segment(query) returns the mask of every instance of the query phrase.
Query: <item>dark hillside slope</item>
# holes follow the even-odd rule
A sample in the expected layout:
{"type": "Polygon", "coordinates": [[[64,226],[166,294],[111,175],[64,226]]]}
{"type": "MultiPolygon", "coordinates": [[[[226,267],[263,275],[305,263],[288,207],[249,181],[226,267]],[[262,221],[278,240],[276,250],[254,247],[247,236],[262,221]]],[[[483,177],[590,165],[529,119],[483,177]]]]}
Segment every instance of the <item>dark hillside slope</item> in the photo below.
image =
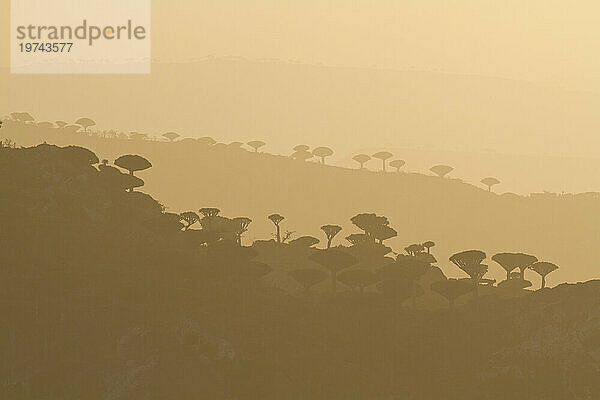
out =
{"type": "MultiPolygon", "coordinates": [[[[397,301],[401,292],[360,292],[344,289],[335,294],[316,292],[293,294],[270,287],[263,278],[271,273],[251,261],[260,252],[288,253],[294,258],[310,249],[261,241],[247,248],[224,239],[199,241],[204,229],[183,231],[178,218],[165,212],[160,203],[142,192],[125,192],[126,175],[106,167],[96,169],[97,156],[84,148],[42,145],[28,149],[0,148],[0,307],[0,355],[0,398],[9,400],[82,399],[98,400],[169,399],[358,399],[375,400],[398,398],[466,400],[502,399],[531,400],[594,399],[600,397],[600,281],[561,285],[511,298],[483,294],[475,299],[470,292],[456,308],[430,310],[397,301]]],[[[485,195],[467,185],[415,176],[396,177],[365,174],[314,165],[301,165],[267,155],[223,152],[218,148],[190,150],[194,157],[241,167],[253,164],[259,170],[272,168],[307,179],[317,176],[372,185],[394,185],[416,188],[426,194],[434,187],[454,196],[460,192],[489,203],[508,201],[485,195]]],[[[265,181],[241,171],[236,183],[241,191],[259,185],[287,187],[287,179],[270,173],[265,181]]],[[[235,174],[207,168],[202,174],[232,179],[235,174]]],[[[287,199],[272,189],[265,193],[280,201],[287,199]]],[[[312,199],[310,189],[298,187],[304,199],[312,199]]],[[[225,187],[206,180],[199,187],[225,187]]],[[[405,196],[403,203],[419,202],[417,196],[405,196]]],[[[420,219],[405,212],[407,222],[420,219]]],[[[327,201],[327,197],[316,197],[315,203],[327,201]]],[[[142,152],[152,153],[151,142],[142,152]]],[[[382,208],[394,202],[378,201],[382,208]]],[[[204,193],[196,200],[206,204],[204,193]]],[[[189,157],[179,149],[177,157],[189,157]]],[[[300,224],[301,216],[289,219],[300,224]]],[[[160,165],[169,160],[157,157],[160,165]]]]}
{"type": "MultiPolygon", "coordinates": [[[[67,144],[74,143],[91,148],[102,158],[112,161],[119,155],[131,153],[144,155],[155,167],[138,175],[146,180],[145,190],[167,205],[170,212],[180,212],[208,206],[219,207],[225,215],[247,216],[253,220],[245,240],[264,239],[274,232],[273,224],[265,217],[276,212],[286,217],[281,229],[295,231],[295,236],[310,235],[324,239],[319,227],[325,224],[340,224],[344,229],[333,244],[344,243],[343,237],[358,230],[348,220],[359,212],[374,212],[388,217],[399,236],[386,242],[399,253],[407,244],[432,240],[437,243],[436,255],[444,272],[450,276],[459,275],[459,270],[446,261],[452,253],[469,248],[478,248],[486,251],[489,257],[497,252],[509,251],[526,252],[560,265],[560,269],[549,277],[549,285],[564,281],[579,281],[598,277],[600,202],[594,195],[521,197],[513,195],[497,195],[457,180],[407,173],[376,173],[296,161],[286,157],[257,153],[226,145],[205,146],[196,142],[169,143],[120,139],[105,139],[78,134],[68,136],[55,129],[44,135],[51,143],[67,144]]],[[[18,142],[27,143],[42,137],[34,128],[27,128],[32,132],[17,132],[21,136],[10,136],[18,142]]],[[[490,274],[497,279],[503,278],[503,270],[490,260],[490,274]]],[[[537,283],[539,278],[533,273],[529,279],[537,283]]]]}

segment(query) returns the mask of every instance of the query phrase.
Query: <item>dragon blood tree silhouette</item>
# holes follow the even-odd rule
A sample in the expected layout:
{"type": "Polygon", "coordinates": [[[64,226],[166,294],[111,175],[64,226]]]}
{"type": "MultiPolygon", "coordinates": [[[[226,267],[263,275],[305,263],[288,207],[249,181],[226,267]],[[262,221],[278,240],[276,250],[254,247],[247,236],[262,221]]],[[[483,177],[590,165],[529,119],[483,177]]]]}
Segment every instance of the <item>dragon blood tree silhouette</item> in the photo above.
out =
{"type": "Polygon", "coordinates": [[[390,166],[394,168],[396,168],[396,172],[399,172],[402,167],[406,164],[404,160],[403,160],[397,159],[399,160],[394,160],[389,163],[390,166]]]}
{"type": "Polygon", "coordinates": [[[438,165],[431,167],[429,170],[441,178],[443,178],[447,175],[454,170],[454,168],[450,166],[446,165],[438,165]]]}
{"type": "Polygon", "coordinates": [[[334,154],[333,150],[328,147],[318,147],[314,149],[313,148],[312,154],[320,158],[321,160],[321,164],[325,165],[325,158],[330,156],[334,154]]]}
{"type": "Polygon", "coordinates": [[[369,155],[363,154],[357,154],[359,155],[355,155],[352,159],[360,165],[360,169],[364,169],[364,164],[370,160],[371,160],[371,157],[369,155]]]}
{"type": "Polygon", "coordinates": [[[383,244],[384,240],[387,240],[397,236],[397,231],[390,227],[386,225],[379,225],[374,227],[373,232],[374,237],[379,244],[383,244]]]}
{"type": "Polygon", "coordinates": [[[45,122],[39,122],[37,123],[37,127],[43,129],[49,129],[54,128],[54,124],[51,122],[43,121],[45,122]]]}
{"type": "Polygon", "coordinates": [[[298,145],[293,148],[294,152],[291,156],[291,158],[298,160],[304,161],[308,160],[313,157],[313,152],[312,154],[309,150],[309,146],[305,145],[298,145]]]}
{"type": "Polygon", "coordinates": [[[386,239],[393,237],[397,235],[396,231],[389,227],[389,222],[387,218],[383,216],[378,216],[373,213],[361,213],[351,218],[351,222],[360,229],[364,231],[364,233],[371,242],[378,240],[381,242],[386,239]]]}
{"type": "Polygon", "coordinates": [[[420,253],[424,252],[425,248],[424,245],[420,244],[411,244],[404,249],[408,255],[415,256],[420,253]]]}
{"type": "Polygon", "coordinates": [[[188,211],[180,214],[181,221],[185,222],[184,223],[184,231],[187,231],[191,226],[192,225],[199,221],[200,218],[198,214],[192,211],[188,211]]]}
{"type": "Polygon", "coordinates": [[[289,272],[289,275],[301,285],[302,285],[306,293],[312,287],[322,282],[328,278],[328,274],[318,269],[307,268],[305,269],[300,269],[294,270],[289,272]]]}
{"type": "Polygon", "coordinates": [[[203,146],[212,146],[217,143],[216,142],[212,137],[206,136],[197,139],[197,143],[203,146]]]}
{"type": "Polygon", "coordinates": [[[442,296],[446,298],[449,304],[449,309],[454,309],[455,305],[455,300],[459,297],[464,295],[471,291],[472,291],[472,284],[466,279],[446,279],[431,283],[431,289],[442,296]]]}
{"type": "Polygon", "coordinates": [[[319,243],[321,241],[320,240],[316,238],[311,236],[305,235],[306,236],[302,236],[290,241],[289,244],[292,247],[296,247],[309,248],[319,243]]]}
{"type": "Polygon", "coordinates": [[[491,259],[501,266],[506,272],[506,279],[508,280],[512,271],[519,268],[520,274],[520,278],[524,280],[524,271],[534,263],[538,261],[536,257],[532,255],[521,253],[508,253],[499,253],[494,255],[491,259]]]}
{"type": "Polygon", "coordinates": [[[539,261],[530,265],[529,269],[530,268],[541,276],[541,289],[544,289],[546,285],[546,276],[550,273],[558,269],[558,266],[549,262],[539,261]]]}
{"type": "Polygon", "coordinates": [[[385,151],[380,151],[382,152],[378,152],[372,155],[373,158],[380,159],[382,162],[382,172],[385,172],[386,170],[386,160],[387,160],[392,157],[393,157],[393,154],[389,152],[385,151]]]}
{"type": "Polygon", "coordinates": [[[422,246],[427,249],[427,253],[430,254],[430,249],[435,246],[435,242],[431,241],[427,241],[423,243],[422,246]]]}
{"type": "Polygon", "coordinates": [[[275,225],[276,229],[276,237],[277,243],[281,243],[281,235],[280,224],[285,218],[279,214],[275,213],[268,216],[268,219],[275,225]]]}
{"type": "MultiPolygon", "coordinates": [[[[123,155],[115,160],[114,164],[128,171],[131,176],[134,176],[134,172],[145,170],[151,168],[152,164],[146,159],[138,155],[123,155]]],[[[130,191],[133,191],[133,187],[130,191]]]]}
{"type": "Polygon", "coordinates": [[[488,192],[491,192],[492,190],[492,186],[499,184],[500,182],[499,180],[493,177],[486,177],[480,181],[482,184],[488,187],[488,192]]]}
{"type": "Polygon", "coordinates": [[[354,291],[358,288],[360,293],[363,293],[365,288],[377,282],[377,278],[375,273],[371,271],[364,269],[352,269],[354,270],[344,271],[339,274],[337,278],[340,282],[349,287],[354,291]]]}
{"type": "Polygon", "coordinates": [[[89,118],[80,118],[74,123],[84,128],[84,132],[87,133],[87,130],[88,128],[96,125],[96,122],[93,120],[89,118]]]}
{"type": "Polygon", "coordinates": [[[241,246],[242,245],[241,236],[247,231],[249,226],[252,221],[250,218],[244,217],[236,217],[232,219],[233,229],[234,232],[236,236],[236,240],[237,244],[241,246]]]}
{"type": "Polygon", "coordinates": [[[14,113],[10,113],[10,116],[13,120],[25,123],[30,123],[34,121],[35,120],[33,116],[30,113],[26,112],[12,112],[14,113]]]}
{"type": "Polygon", "coordinates": [[[248,146],[254,149],[254,152],[258,152],[258,149],[266,145],[265,141],[255,140],[246,143],[248,146]]]}
{"type": "Polygon", "coordinates": [[[457,266],[469,276],[472,281],[473,293],[476,298],[478,295],[478,287],[483,277],[488,272],[488,266],[481,262],[487,257],[484,251],[477,250],[468,250],[452,255],[449,260],[457,266]]]}
{"type": "Polygon", "coordinates": [[[220,209],[212,207],[205,207],[200,209],[199,208],[199,212],[203,217],[200,222],[204,228],[205,226],[207,231],[212,231],[214,227],[214,221],[220,212],[220,209]]]}
{"type": "Polygon", "coordinates": [[[172,142],[181,136],[178,133],[174,132],[166,132],[168,133],[164,133],[162,136],[171,142],[172,142]]]}
{"type": "Polygon", "coordinates": [[[322,266],[330,272],[332,293],[336,292],[337,273],[357,263],[357,261],[355,257],[345,252],[334,248],[323,250],[318,250],[309,257],[310,260],[315,262],[322,266]]]}
{"type": "Polygon", "coordinates": [[[322,225],[321,228],[325,234],[327,239],[327,249],[331,248],[331,244],[333,239],[342,229],[340,226],[336,225],[322,225]]]}
{"type": "Polygon", "coordinates": [[[148,136],[146,133],[134,132],[130,132],[129,137],[131,140],[136,141],[148,140],[148,136]]]}

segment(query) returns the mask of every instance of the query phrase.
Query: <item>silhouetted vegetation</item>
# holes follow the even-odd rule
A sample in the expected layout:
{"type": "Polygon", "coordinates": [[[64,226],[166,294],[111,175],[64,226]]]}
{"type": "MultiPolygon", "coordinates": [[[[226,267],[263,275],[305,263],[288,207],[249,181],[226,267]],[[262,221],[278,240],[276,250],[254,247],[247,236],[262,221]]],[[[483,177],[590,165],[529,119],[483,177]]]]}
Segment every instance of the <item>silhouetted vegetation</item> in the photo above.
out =
{"type": "Polygon", "coordinates": [[[438,165],[431,167],[429,170],[438,176],[443,178],[444,177],[454,170],[454,168],[450,166],[444,165],[438,165]]]}
{"type": "MultiPolygon", "coordinates": [[[[192,199],[199,205],[174,213],[148,195],[134,190],[145,183],[133,173],[150,168],[155,160],[132,153],[113,158],[81,147],[45,145],[18,149],[11,140],[1,142],[0,175],[4,190],[0,200],[0,288],[0,305],[3,310],[0,398],[12,399],[91,398],[133,399],[152,398],[256,399],[273,398],[309,399],[355,398],[534,399],[597,398],[600,388],[595,377],[597,365],[598,281],[534,291],[524,274],[537,273],[545,289],[547,276],[559,267],[524,253],[499,253],[490,258],[497,263],[488,267],[484,250],[457,251],[448,258],[442,250],[450,236],[434,231],[416,234],[406,227],[406,220],[421,220],[430,210],[403,209],[402,217],[394,218],[367,211],[348,215],[345,221],[331,218],[314,225],[310,235],[291,236],[299,218],[281,206],[286,216],[266,213],[229,218],[208,197],[192,199]],[[262,221],[276,231],[272,240],[247,239],[246,231],[262,221]],[[485,276],[494,268],[507,277],[499,283],[485,276]]],[[[165,147],[217,145],[207,137],[192,144],[156,143],[165,147]]],[[[473,225],[488,222],[456,220],[456,237],[473,225]]],[[[244,152],[258,159],[235,144],[214,151],[244,152]]],[[[509,237],[514,226],[496,227],[509,237]]],[[[304,168],[331,169],[308,163],[298,163],[304,168]]],[[[371,174],[382,180],[397,174],[371,174]]],[[[428,177],[442,185],[453,181],[428,177]]],[[[27,116],[20,115],[23,124],[33,123],[27,116]]],[[[477,190],[484,197],[502,198],[477,190]]],[[[383,171],[389,156],[381,158],[383,171]]],[[[306,147],[293,150],[311,154],[306,147]]]]}

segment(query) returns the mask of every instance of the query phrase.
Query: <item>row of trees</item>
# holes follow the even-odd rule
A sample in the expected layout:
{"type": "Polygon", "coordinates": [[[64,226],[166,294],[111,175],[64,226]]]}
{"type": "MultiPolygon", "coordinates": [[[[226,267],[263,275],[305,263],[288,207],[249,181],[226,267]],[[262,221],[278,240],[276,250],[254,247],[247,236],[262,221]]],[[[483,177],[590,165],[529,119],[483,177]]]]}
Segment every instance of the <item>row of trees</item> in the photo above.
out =
{"type": "MultiPolygon", "coordinates": [[[[35,124],[41,128],[57,128],[64,132],[75,134],[82,130],[86,134],[94,134],[106,138],[127,138],[131,140],[158,140],[145,133],[133,131],[128,134],[124,134],[113,130],[93,132],[89,129],[97,125],[92,118],[81,118],[70,124],[64,121],[46,122],[39,122],[35,123],[35,119],[28,112],[16,112],[9,115],[12,120],[27,124],[35,124]]],[[[381,160],[381,171],[386,173],[388,165],[398,172],[406,165],[405,161],[400,159],[388,160],[393,158],[393,154],[387,151],[380,151],[371,155],[363,154],[357,154],[352,159],[357,162],[361,170],[365,168],[365,164],[373,159],[381,160]]],[[[307,161],[316,157],[321,164],[326,164],[327,158],[333,155],[334,151],[330,147],[320,146],[312,149],[307,145],[301,144],[294,147],[290,157],[297,160],[307,161]]],[[[192,143],[208,146],[218,144],[216,140],[208,136],[197,138],[185,138],[176,132],[170,131],[160,135],[164,140],[170,143],[176,142],[181,143],[192,143]]],[[[439,177],[445,177],[453,171],[453,167],[446,165],[435,165],[428,170],[439,177]]],[[[486,177],[480,181],[491,193],[492,187],[501,183],[496,177],[486,177]]],[[[254,140],[244,143],[256,153],[267,144],[261,140],[254,140]]],[[[245,144],[241,142],[232,142],[228,146],[239,148],[245,144]]]]}
{"type": "MultiPolygon", "coordinates": [[[[393,250],[385,245],[385,241],[397,236],[397,231],[391,227],[388,218],[372,213],[360,213],[349,219],[361,232],[345,236],[351,247],[332,246],[333,241],[342,230],[342,226],[331,224],[321,226],[326,244],[324,249],[312,248],[321,241],[311,236],[303,236],[288,242],[292,245],[314,249],[309,259],[328,271],[334,293],[338,281],[361,291],[376,283],[378,290],[403,299],[403,295],[417,297],[422,290],[416,282],[438,262],[430,251],[436,244],[432,241],[408,245],[404,250],[406,254],[399,254],[394,258],[388,256],[393,250]],[[367,268],[351,268],[359,262],[359,253],[378,254],[375,259],[370,259],[367,268]]],[[[187,211],[180,214],[171,214],[181,225],[181,230],[194,237],[195,242],[208,246],[223,241],[233,242],[242,247],[242,235],[247,232],[252,221],[249,217],[228,218],[220,215],[220,209],[206,206],[196,211],[187,211]],[[198,223],[202,229],[192,229],[198,223]]],[[[485,278],[489,266],[483,262],[488,257],[482,250],[468,250],[453,255],[448,259],[469,277],[465,279],[447,279],[433,283],[431,289],[445,297],[452,307],[456,298],[471,290],[476,298],[480,286],[494,286],[495,280],[485,278]]],[[[531,282],[525,280],[525,270],[530,269],[541,276],[541,288],[546,287],[546,276],[558,268],[555,264],[538,260],[535,256],[523,253],[497,253],[491,259],[506,271],[506,279],[497,286],[516,292],[531,286],[531,282]]],[[[128,173],[124,174],[104,160],[97,167],[102,175],[116,182],[130,193],[145,183],[133,173],[151,168],[152,164],[142,156],[129,154],[115,159],[115,166],[125,169],[128,173]]],[[[321,270],[302,268],[289,273],[306,290],[327,278],[321,270]]],[[[86,149],[75,146],[70,146],[63,149],[66,158],[90,165],[100,163],[95,154],[86,149]]],[[[275,228],[275,245],[285,246],[294,232],[285,230],[282,234],[282,223],[286,218],[278,213],[267,216],[275,228]]]]}
{"type": "MultiPolygon", "coordinates": [[[[313,248],[320,240],[310,236],[303,236],[288,242],[292,232],[282,233],[282,224],[285,219],[281,214],[272,214],[267,217],[275,227],[275,245],[311,249],[309,260],[321,266],[326,271],[314,268],[298,268],[289,272],[290,276],[300,284],[306,291],[329,278],[332,292],[336,291],[336,283],[340,282],[352,289],[362,292],[369,287],[375,285],[377,290],[392,296],[400,302],[412,296],[414,304],[415,298],[424,293],[418,282],[420,278],[430,272],[437,262],[430,250],[436,245],[433,241],[408,245],[404,250],[405,254],[389,257],[394,252],[383,242],[397,235],[397,231],[390,227],[388,218],[371,213],[363,213],[352,217],[351,222],[362,231],[345,236],[351,247],[332,246],[333,241],[342,230],[342,226],[329,224],[321,227],[326,244],[323,249],[313,248]]],[[[452,308],[456,299],[470,291],[477,298],[480,287],[493,287],[496,280],[484,278],[488,271],[488,265],[484,263],[487,255],[481,250],[468,250],[453,255],[448,259],[469,277],[461,279],[442,279],[431,284],[431,289],[447,299],[452,308]]],[[[204,230],[211,234],[203,238],[206,245],[223,240],[231,240],[241,246],[241,235],[247,231],[252,220],[246,216],[230,219],[218,215],[220,211],[215,208],[201,208],[198,213],[190,211],[179,214],[184,224],[183,231],[187,231],[198,221],[204,230]]],[[[541,276],[541,288],[546,287],[546,275],[559,268],[555,264],[540,261],[534,256],[522,253],[497,253],[491,259],[505,270],[507,277],[496,286],[516,295],[533,284],[523,276],[528,268],[541,276]]]]}

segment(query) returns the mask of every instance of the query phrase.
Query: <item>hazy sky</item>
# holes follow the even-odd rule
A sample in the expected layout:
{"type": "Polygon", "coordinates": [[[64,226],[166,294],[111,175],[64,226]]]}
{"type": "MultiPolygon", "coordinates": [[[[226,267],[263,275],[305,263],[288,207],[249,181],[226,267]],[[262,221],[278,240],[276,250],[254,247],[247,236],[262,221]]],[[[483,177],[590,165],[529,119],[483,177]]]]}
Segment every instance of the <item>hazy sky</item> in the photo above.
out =
{"type": "Polygon", "coordinates": [[[600,30],[598,20],[600,7],[596,1],[532,0],[466,0],[454,1],[432,0],[375,1],[359,0],[307,0],[294,2],[277,0],[217,0],[201,1],[179,0],[153,0],[153,56],[163,60],[184,60],[195,57],[236,55],[253,59],[262,58],[294,59],[302,62],[350,66],[374,66],[405,69],[436,70],[456,73],[477,74],[527,80],[582,90],[600,91],[600,30]]]}
{"type": "MultiPolygon", "coordinates": [[[[189,59],[210,56],[240,56],[252,59],[269,58],[332,65],[398,68],[402,69],[437,70],[456,73],[477,74],[527,80],[581,90],[600,91],[600,30],[598,22],[600,7],[596,1],[532,0],[465,0],[455,1],[433,0],[372,1],[362,0],[305,0],[301,1],[263,0],[153,0],[153,52],[155,57],[164,61],[189,59]]],[[[0,6],[3,33],[0,37],[0,48],[5,56],[8,42],[9,1],[4,0],[0,6]]],[[[7,66],[9,57],[1,57],[0,62],[7,66]]]]}

